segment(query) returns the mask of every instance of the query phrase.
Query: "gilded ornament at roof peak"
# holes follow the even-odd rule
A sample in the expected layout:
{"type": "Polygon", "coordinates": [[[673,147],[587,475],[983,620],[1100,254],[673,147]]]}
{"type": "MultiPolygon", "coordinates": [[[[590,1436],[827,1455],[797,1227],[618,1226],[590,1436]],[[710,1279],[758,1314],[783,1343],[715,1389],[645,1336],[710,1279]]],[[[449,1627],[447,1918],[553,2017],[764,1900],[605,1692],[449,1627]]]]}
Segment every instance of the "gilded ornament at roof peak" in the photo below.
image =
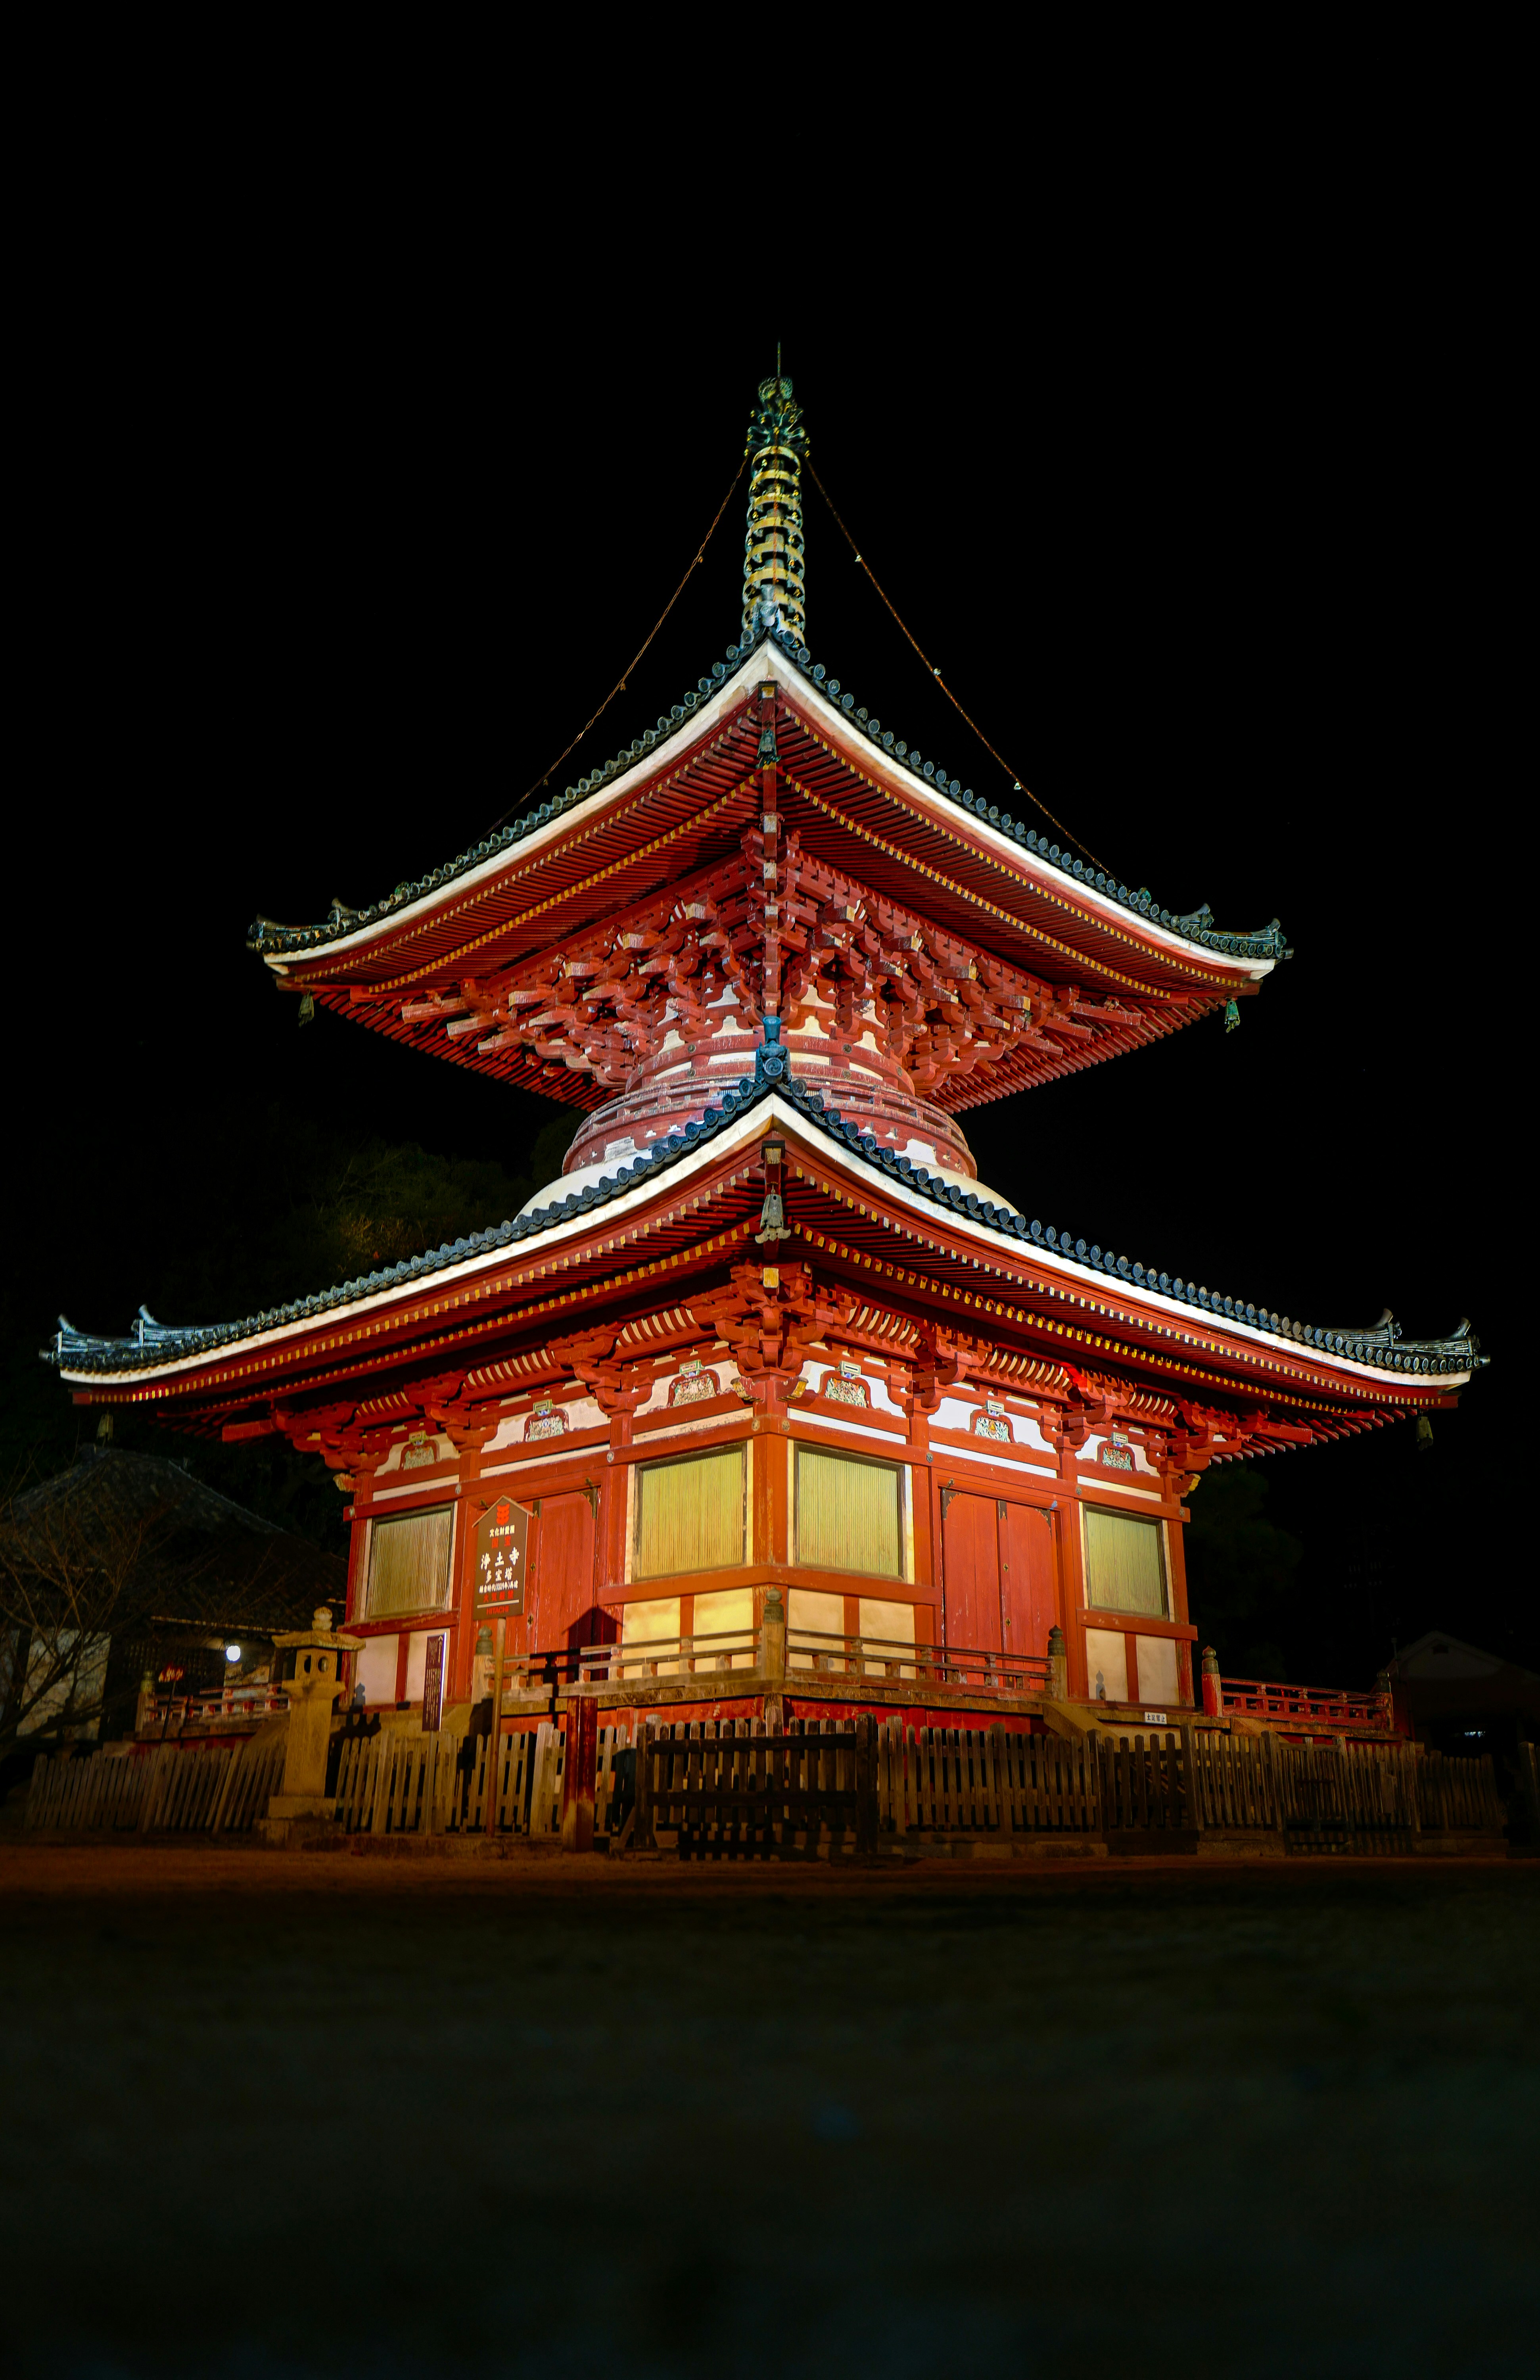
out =
{"type": "Polygon", "coordinates": [[[800,467],[809,444],[790,380],[778,372],[761,382],[748,428],[746,453],[751,464],[742,610],[742,632],[746,639],[768,628],[789,632],[798,645],[806,643],[804,534],[801,504],[800,467]]]}

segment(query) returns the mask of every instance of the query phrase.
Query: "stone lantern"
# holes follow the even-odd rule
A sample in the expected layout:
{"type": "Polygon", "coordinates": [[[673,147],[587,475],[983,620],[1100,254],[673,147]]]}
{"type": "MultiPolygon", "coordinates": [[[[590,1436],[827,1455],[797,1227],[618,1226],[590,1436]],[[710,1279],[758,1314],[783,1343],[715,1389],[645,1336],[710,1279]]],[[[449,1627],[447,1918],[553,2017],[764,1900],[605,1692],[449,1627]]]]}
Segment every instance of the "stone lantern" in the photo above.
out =
{"type": "Polygon", "coordinates": [[[317,1608],[310,1629],[276,1634],[274,1646],[294,1653],[294,1674],[282,1682],[288,1699],[288,1720],[282,1789],[271,1797],[263,1831],[275,1844],[287,1840],[297,1822],[334,1823],[335,1804],[324,1792],[333,1706],[342,1689],[341,1655],[360,1649],[365,1640],[335,1632],[329,1609],[317,1608]]]}

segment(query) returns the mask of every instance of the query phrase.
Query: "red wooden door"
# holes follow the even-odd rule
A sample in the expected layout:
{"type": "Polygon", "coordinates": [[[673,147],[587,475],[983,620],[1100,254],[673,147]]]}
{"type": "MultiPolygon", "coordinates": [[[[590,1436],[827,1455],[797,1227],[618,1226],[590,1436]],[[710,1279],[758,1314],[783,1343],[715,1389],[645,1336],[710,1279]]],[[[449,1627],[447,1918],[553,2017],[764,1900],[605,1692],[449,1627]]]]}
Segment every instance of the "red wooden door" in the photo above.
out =
{"type": "Polygon", "coordinates": [[[944,1564],[945,1633],[947,1645],[964,1650],[999,1651],[1002,1648],[999,1528],[995,1498],[944,1491],[947,1502],[944,1522],[944,1564]]]}
{"type": "Polygon", "coordinates": [[[1041,1508],[1002,1501],[999,1507],[1005,1650],[1018,1655],[1047,1656],[1049,1629],[1058,1621],[1057,1566],[1052,1515],[1041,1508]]]}
{"type": "Polygon", "coordinates": [[[588,1643],[597,1600],[594,1585],[594,1516],[587,1495],[581,1491],[541,1498],[533,1527],[528,1645],[530,1651],[543,1651],[588,1643]]]}

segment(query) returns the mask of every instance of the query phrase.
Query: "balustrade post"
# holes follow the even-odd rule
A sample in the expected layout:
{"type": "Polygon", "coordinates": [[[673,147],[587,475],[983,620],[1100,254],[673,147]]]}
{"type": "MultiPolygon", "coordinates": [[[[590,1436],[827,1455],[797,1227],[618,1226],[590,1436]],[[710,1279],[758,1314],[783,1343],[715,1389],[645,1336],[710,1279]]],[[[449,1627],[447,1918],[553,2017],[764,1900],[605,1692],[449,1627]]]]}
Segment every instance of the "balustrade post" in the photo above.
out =
{"type": "Polygon", "coordinates": [[[1062,1630],[1056,1622],[1049,1632],[1046,1690],[1048,1698],[1058,1701],[1067,1700],[1068,1694],[1067,1643],[1062,1630]]]}
{"type": "Polygon", "coordinates": [[[780,1728],[783,1722],[783,1692],[786,1670],[786,1608],[780,1588],[773,1585],[766,1588],[761,1626],[759,1665],[765,1685],[763,1718],[766,1728],[780,1728]]]}
{"type": "Polygon", "coordinates": [[[1224,1698],[1218,1655],[1214,1646],[1204,1646],[1201,1658],[1201,1676],[1202,1707],[1206,1716],[1218,1718],[1223,1715],[1224,1698]]]}
{"type": "Polygon", "coordinates": [[[1382,1670],[1376,1675],[1375,1687],[1380,1725],[1387,1732],[1393,1731],[1395,1724],[1392,1681],[1388,1670],[1382,1670]]]}

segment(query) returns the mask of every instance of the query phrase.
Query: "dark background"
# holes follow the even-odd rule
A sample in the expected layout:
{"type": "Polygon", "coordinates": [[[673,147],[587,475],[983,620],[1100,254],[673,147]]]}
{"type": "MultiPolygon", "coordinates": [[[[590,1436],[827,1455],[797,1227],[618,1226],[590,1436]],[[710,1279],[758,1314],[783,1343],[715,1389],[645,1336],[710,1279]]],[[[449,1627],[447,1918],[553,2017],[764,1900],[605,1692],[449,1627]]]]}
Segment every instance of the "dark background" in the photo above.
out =
{"type": "MultiPolygon", "coordinates": [[[[1501,977],[1519,781],[1507,743],[1502,435],[1484,304],[1431,218],[1230,213],[1216,201],[1202,231],[1164,247],[1142,226],[1069,270],[987,211],[971,228],[988,274],[967,280],[939,223],[879,233],[884,297],[758,243],[551,261],[466,251],[418,223],[233,210],[215,236],[183,209],[95,225],[57,342],[34,358],[38,519],[21,646],[25,746],[13,759],[6,1410],[6,1459],[53,1469],[93,1427],[35,1359],[61,1307],[79,1328],[125,1331],[141,1298],[163,1321],[218,1319],[321,1285],[373,1226],[423,1244],[509,1212],[552,1171],[552,1108],[321,1015],[307,1031],[243,943],[255,913],[303,923],[416,876],[479,837],[540,779],[653,625],[737,468],[749,400],[782,340],[823,480],[912,630],[1027,785],[1123,880],[1242,929],[1279,916],[1296,950],[1227,1037],[1215,1019],[1147,1053],[964,1118],[985,1180],[1032,1215],[1315,1323],[1366,1325],[1388,1304],[1413,1336],[1472,1317],[1492,1362],[1420,1452],[1411,1426],[1209,1476],[1194,1498],[1193,1609],[1229,1669],[1353,1683],[1431,1625],[1539,1663],[1530,1579],[1516,1568],[1512,1436],[1518,1003],[1501,977]]],[[[980,790],[1009,791],[878,603],[810,484],[806,494],[810,648],[884,720],[980,790]]],[[[738,633],[743,489],[628,691],[556,776],[570,783],[676,699],[738,633]]],[[[170,1441],[211,1478],[332,1538],[341,1500],[288,1457],[170,1441]]]]}

